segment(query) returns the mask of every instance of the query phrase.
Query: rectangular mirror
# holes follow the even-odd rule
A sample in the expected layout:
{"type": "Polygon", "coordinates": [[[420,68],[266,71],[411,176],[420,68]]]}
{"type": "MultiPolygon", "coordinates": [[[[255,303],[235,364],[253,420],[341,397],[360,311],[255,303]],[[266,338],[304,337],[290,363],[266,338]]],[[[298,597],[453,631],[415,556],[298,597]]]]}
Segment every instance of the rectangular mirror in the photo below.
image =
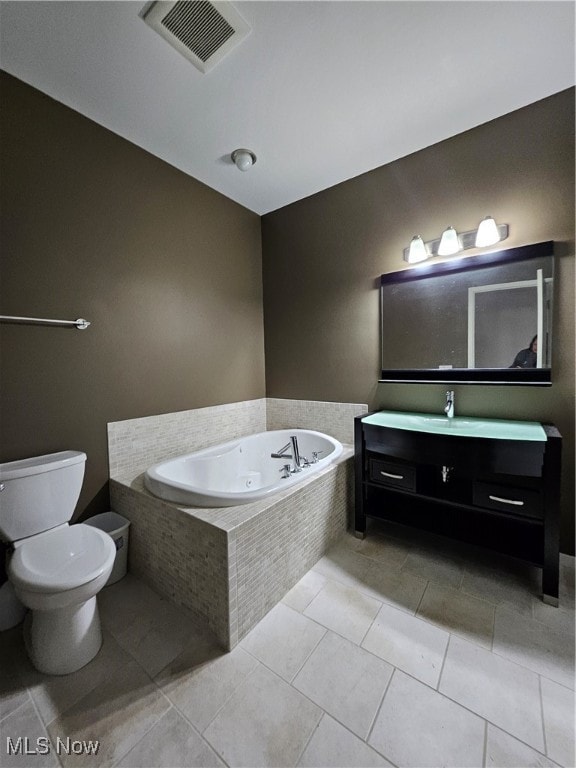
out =
{"type": "Polygon", "coordinates": [[[552,315],[554,274],[553,241],[420,266],[382,275],[380,280],[382,365],[382,381],[535,385],[549,385],[551,381],[552,315]]]}

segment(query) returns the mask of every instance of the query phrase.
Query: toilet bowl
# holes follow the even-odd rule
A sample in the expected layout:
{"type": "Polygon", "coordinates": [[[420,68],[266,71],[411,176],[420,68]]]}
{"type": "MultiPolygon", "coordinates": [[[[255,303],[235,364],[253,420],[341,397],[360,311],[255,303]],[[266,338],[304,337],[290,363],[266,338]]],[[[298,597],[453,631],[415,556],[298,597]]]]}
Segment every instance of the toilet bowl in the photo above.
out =
{"type": "Polygon", "coordinates": [[[95,596],[105,584],[112,570],[116,551],[111,537],[104,532],[79,523],[73,526],[65,525],[37,535],[17,544],[9,564],[8,573],[17,595],[24,605],[33,611],[25,623],[25,639],[28,652],[35,667],[48,674],[67,674],[81,668],[93,658],[100,649],[102,638],[95,596]]]}
{"type": "Polygon", "coordinates": [[[91,526],[81,524],[69,525],[81,488],[86,455],[80,452],[65,451],[29,459],[0,464],[0,537],[14,547],[7,571],[17,597],[32,611],[26,618],[24,631],[26,646],[32,662],[39,671],[49,674],[62,675],[76,671],[91,661],[101,648],[102,636],[95,594],[105,585],[113,567],[116,553],[114,541],[107,533],[91,526]]]}

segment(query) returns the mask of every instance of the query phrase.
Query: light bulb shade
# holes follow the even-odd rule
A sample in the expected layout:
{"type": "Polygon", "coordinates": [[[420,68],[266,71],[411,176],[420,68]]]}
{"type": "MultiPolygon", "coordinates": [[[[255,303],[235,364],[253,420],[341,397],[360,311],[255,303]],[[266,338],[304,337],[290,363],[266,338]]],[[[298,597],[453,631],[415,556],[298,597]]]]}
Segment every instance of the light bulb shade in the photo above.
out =
{"type": "Polygon", "coordinates": [[[484,247],[492,245],[500,241],[501,237],[496,222],[491,216],[489,216],[482,220],[478,228],[475,240],[475,247],[484,247]]]}
{"type": "Polygon", "coordinates": [[[461,250],[461,245],[456,230],[452,227],[448,227],[442,234],[438,249],[438,255],[445,256],[456,254],[461,250]]]}
{"type": "Polygon", "coordinates": [[[231,157],[232,160],[238,169],[244,172],[250,169],[256,162],[256,155],[251,151],[247,149],[237,149],[232,152],[231,157]]]}
{"type": "Polygon", "coordinates": [[[425,260],[430,256],[421,235],[415,235],[412,239],[409,247],[407,256],[405,258],[408,263],[416,263],[425,260]]]}

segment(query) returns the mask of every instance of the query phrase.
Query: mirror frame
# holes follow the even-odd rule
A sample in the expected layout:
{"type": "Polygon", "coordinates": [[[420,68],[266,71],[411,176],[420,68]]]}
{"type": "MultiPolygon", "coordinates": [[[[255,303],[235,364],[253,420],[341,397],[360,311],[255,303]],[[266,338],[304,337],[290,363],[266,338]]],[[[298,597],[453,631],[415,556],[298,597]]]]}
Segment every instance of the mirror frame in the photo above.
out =
{"type": "MultiPolygon", "coordinates": [[[[379,383],[395,382],[412,383],[507,385],[551,386],[551,368],[532,369],[488,368],[416,369],[383,369],[379,383]]],[[[380,347],[382,355],[384,337],[383,322],[383,287],[387,284],[413,281],[461,272],[467,272],[500,264],[522,261],[554,255],[554,241],[546,241],[540,243],[466,257],[434,264],[425,264],[399,271],[382,274],[380,278],[380,321],[381,343],[380,347]]]]}

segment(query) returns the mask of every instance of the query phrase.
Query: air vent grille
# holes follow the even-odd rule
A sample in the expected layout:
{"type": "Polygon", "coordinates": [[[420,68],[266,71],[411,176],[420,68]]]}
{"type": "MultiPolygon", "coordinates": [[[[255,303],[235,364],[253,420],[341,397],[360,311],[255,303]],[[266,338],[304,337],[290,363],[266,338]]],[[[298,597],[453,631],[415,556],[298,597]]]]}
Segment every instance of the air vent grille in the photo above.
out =
{"type": "Polygon", "coordinates": [[[178,0],[174,2],[159,1],[152,4],[144,16],[144,20],[202,72],[207,72],[246,37],[251,31],[250,27],[229,2],[222,0],[213,3],[208,0],[178,0]]]}
{"type": "Polygon", "coordinates": [[[209,1],[205,0],[186,1],[177,2],[170,12],[162,19],[162,24],[191,51],[205,63],[234,33],[234,29],[209,1]]]}

